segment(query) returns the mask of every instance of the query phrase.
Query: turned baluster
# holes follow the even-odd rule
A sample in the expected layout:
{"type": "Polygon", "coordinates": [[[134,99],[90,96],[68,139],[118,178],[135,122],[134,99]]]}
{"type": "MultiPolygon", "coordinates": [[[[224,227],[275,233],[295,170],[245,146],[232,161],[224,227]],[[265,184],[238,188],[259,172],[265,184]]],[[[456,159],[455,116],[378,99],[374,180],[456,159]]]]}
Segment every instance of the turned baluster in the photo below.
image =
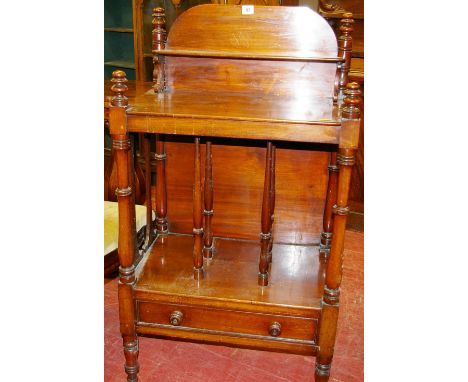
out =
{"type": "Polygon", "coordinates": [[[164,57],[158,55],[159,51],[165,48],[167,33],[165,28],[166,22],[164,8],[157,7],[152,10],[152,23],[153,27],[152,34],[152,43],[153,65],[154,65],[153,72],[153,88],[156,93],[163,91],[165,87],[165,78],[164,57]]]}
{"type": "Polygon", "coordinates": [[[207,140],[206,145],[205,173],[204,190],[204,241],[203,256],[206,258],[212,258],[213,254],[213,234],[212,227],[213,205],[213,195],[214,191],[212,169],[212,161],[211,142],[207,140]]]}
{"type": "Polygon", "coordinates": [[[268,286],[268,267],[270,263],[269,252],[269,248],[271,236],[271,195],[270,191],[272,184],[271,179],[272,157],[272,142],[267,142],[267,149],[265,169],[264,185],[262,206],[261,225],[261,231],[260,236],[261,242],[258,281],[258,285],[263,286],[268,286]]]}
{"type": "MultiPolygon", "coordinates": [[[[168,232],[167,217],[167,192],[165,168],[166,155],[165,151],[164,138],[162,135],[156,135],[156,152],[155,152],[156,166],[156,229],[159,234],[164,234],[168,232]]],[[[153,27],[152,34],[152,48],[154,69],[153,72],[153,88],[156,93],[163,91],[165,86],[164,61],[164,57],[160,57],[158,54],[159,51],[164,49],[167,35],[165,27],[166,20],[164,8],[155,7],[152,13],[152,23],[153,27]]]]}
{"type": "Polygon", "coordinates": [[[118,291],[119,305],[126,308],[119,309],[120,329],[123,340],[125,359],[125,370],[127,374],[127,381],[136,382],[139,369],[138,360],[138,341],[135,328],[135,312],[133,300],[133,289],[135,281],[135,269],[134,264],[136,245],[135,202],[131,178],[133,171],[131,167],[132,160],[131,145],[127,128],[126,108],[128,104],[128,100],[124,94],[128,89],[126,85],[127,80],[124,71],[117,70],[112,73],[112,80],[113,84],[111,90],[116,94],[112,97],[109,113],[109,122],[116,162],[118,182],[116,193],[118,198],[119,222],[119,240],[118,245],[119,269],[120,279],[119,277],[118,291]]]}
{"type": "Polygon", "coordinates": [[[344,93],[345,97],[342,113],[342,122],[337,160],[339,172],[336,203],[333,207],[334,216],[332,241],[327,266],[325,283],[322,301],[321,323],[318,343],[319,349],[316,359],[315,382],[326,382],[329,378],[336,334],[339,307],[344,241],[346,223],[349,207],[347,206],[352,168],[355,161],[355,152],[358,144],[359,134],[360,114],[359,105],[361,101],[359,85],[354,82],[348,84],[344,93]]]}
{"type": "Polygon", "coordinates": [[[270,171],[271,175],[270,176],[270,221],[269,223],[270,227],[270,238],[268,250],[269,261],[271,264],[272,260],[273,238],[272,228],[274,221],[275,199],[275,188],[276,190],[275,181],[275,177],[276,155],[276,149],[275,145],[272,145],[272,157],[270,171]]]}
{"type": "Polygon", "coordinates": [[[146,205],[146,219],[145,238],[144,249],[146,250],[152,242],[153,232],[152,210],[151,189],[152,180],[151,161],[151,157],[150,134],[142,134],[140,141],[142,145],[142,150],[144,154],[145,164],[145,183],[146,205]]]}
{"type": "Polygon", "coordinates": [[[336,163],[337,153],[332,151],[330,154],[330,161],[328,167],[328,182],[323,219],[323,230],[321,233],[320,245],[319,249],[320,257],[325,260],[328,258],[329,254],[332,237],[333,227],[333,206],[336,202],[338,175],[338,167],[336,163]]]}
{"type": "Polygon", "coordinates": [[[165,152],[165,146],[164,137],[157,133],[155,138],[156,142],[156,149],[154,157],[156,161],[156,229],[159,235],[168,233],[167,212],[167,190],[166,173],[165,169],[167,156],[165,152]]]}
{"type": "Polygon", "coordinates": [[[340,68],[338,73],[339,77],[337,82],[337,99],[338,105],[342,105],[344,96],[344,91],[348,82],[348,78],[349,72],[351,66],[352,44],[353,40],[352,39],[353,25],[354,21],[352,13],[347,12],[343,14],[343,18],[341,19],[339,31],[340,31],[340,35],[338,39],[338,57],[342,58],[344,61],[340,64],[340,68]]]}
{"type": "Polygon", "coordinates": [[[202,195],[201,172],[200,138],[195,138],[195,158],[194,175],[193,198],[193,222],[194,226],[193,230],[194,238],[193,259],[194,267],[194,278],[197,280],[203,278],[203,229],[202,224],[203,220],[202,207],[202,195]]]}

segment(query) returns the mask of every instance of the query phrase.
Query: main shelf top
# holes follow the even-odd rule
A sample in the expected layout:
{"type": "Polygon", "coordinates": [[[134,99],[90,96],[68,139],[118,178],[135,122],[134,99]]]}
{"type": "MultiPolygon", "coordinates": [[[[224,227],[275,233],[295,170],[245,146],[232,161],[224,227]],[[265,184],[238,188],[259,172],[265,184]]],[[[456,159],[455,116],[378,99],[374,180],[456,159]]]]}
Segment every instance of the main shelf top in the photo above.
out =
{"type": "Polygon", "coordinates": [[[287,311],[291,314],[314,317],[320,308],[320,300],[322,296],[325,266],[319,260],[318,247],[275,244],[273,248],[273,262],[271,267],[269,287],[263,288],[257,285],[259,246],[258,242],[237,240],[215,239],[215,251],[213,259],[205,265],[205,278],[197,282],[193,277],[193,262],[192,258],[193,238],[189,235],[170,235],[157,240],[147,258],[143,259],[135,289],[137,299],[149,300],[153,297],[159,300],[166,299],[170,302],[181,302],[213,306],[229,306],[252,311],[261,308],[263,312],[280,313],[287,311]]]}

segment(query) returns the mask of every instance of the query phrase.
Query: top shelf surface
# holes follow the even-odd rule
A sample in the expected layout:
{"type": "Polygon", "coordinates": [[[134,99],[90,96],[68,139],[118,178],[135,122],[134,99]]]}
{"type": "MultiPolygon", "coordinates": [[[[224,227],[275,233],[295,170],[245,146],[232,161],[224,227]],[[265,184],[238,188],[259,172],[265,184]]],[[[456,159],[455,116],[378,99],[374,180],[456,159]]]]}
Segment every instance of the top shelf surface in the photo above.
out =
{"type": "MultiPolygon", "coordinates": [[[[130,131],[171,134],[214,136],[253,139],[274,139],[292,141],[327,143],[338,143],[338,135],[341,124],[341,117],[339,109],[330,99],[315,97],[304,98],[273,95],[259,95],[248,93],[236,93],[179,91],[154,94],[151,82],[128,81],[127,86],[128,107],[127,112],[130,131]]],[[[105,81],[105,109],[109,107],[112,94],[110,81],[105,81]]]]}

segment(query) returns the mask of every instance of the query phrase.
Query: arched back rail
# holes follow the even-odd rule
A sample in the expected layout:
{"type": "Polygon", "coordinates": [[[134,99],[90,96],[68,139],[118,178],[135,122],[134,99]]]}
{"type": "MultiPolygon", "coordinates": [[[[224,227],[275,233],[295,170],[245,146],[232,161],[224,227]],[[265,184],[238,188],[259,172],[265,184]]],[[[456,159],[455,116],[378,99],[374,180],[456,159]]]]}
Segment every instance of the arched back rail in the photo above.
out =
{"type": "MultiPolygon", "coordinates": [[[[254,6],[254,14],[244,15],[242,6],[229,5],[221,6],[207,4],[194,7],[182,14],[173,25],[164,47],[158,46],[153,52],[155,56],[164,60],[164,72],[159,75],[164,77],[164,88],[165,92],[191,92],[206,93],[223,91],[232,95],[240,95],[249,94],[264,98],[275,97],[285,97],[314,106],[315,111],[321,110],[316,104],[324,104],[323,110],[331,110],[330,106],[333,101],[335,79],[337,66],[342,60],[338,55],[337,41],[332,29],[322,17],[310,9],[303,7],[282,7],[254,6]]],[[[331,118],[331,115],[316,113],[321,118],[331,118]]]]}

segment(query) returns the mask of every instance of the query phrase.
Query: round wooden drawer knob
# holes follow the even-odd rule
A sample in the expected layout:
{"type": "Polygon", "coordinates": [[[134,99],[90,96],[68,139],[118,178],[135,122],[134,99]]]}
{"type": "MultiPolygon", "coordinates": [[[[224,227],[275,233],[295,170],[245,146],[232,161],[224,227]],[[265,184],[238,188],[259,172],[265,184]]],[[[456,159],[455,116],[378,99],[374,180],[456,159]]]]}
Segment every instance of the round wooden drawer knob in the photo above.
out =
{"type": "Polygon", "coordinates": [[[276,337],[280,335],[281,333],[281,324],[278,322],[272,322],[269,328],[269,332],[270,336],[276,337]]]}
{"type": "Polygon", "coordinates": [[[169,318],[170,323],[174,326],[178,326],[182,323],[183,317],[183,313],[179,311],[176,311],[172,312],[169,318]]]}

